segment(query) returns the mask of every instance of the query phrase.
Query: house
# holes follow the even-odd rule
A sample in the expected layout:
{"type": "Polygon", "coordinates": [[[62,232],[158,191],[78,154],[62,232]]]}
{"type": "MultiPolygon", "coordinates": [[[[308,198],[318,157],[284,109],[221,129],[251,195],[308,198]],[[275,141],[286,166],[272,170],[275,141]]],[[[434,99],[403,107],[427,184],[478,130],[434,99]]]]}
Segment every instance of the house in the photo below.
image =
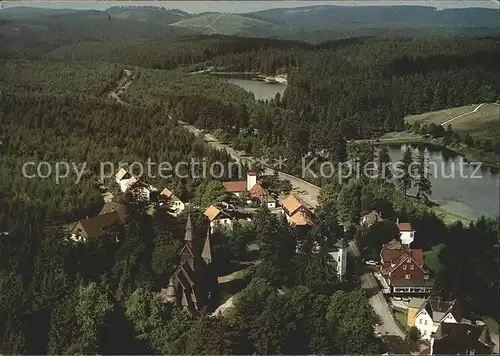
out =
{"type": "Polygon", "coordinates": [[[412,299],[409,304],[408,315],[408,326],[415,326],[420,332],[422,339],[430,340],[432,336],[438,329],[440,324],[444,322],[449,323],[456,323],[462,320],[462,312],[456,300],[447,301],[437,297],[432,296],[427,299],[412,299]],[[414,317],[410,314],[415,310],[414,317]],[[416,309],[418,303],[422,304],[416,309]]]}
{"type": "MultiPolygon", "coordinates": [[[[161,191],[160,196],[170,202],[173,216],[177,216],[181,214],[184,210],[185,208],[185,204],[171,191],[167,188],[165,188],[161,191]]],[[[160,203],[160,206],[164,204],[165,203],[160,203]]]]}
{"type": "Polygon", "coordinates": [[[107,214],[115,211],[118,213],[120,221],[124,225],[126,221],[127,211],[127,207],[124,205],[114,202],[106,202],[103,207],[99,213],[99,215],[107,214]]]}
{"type": "Polygon", "coordinates": [[[329,253],[332,257],[336,263],[337,275],[339,281],[343,281],[345,277],[346,273],[347,261],[347,245],[344,239],[340,239],[334,246],[334,248],[329,253]]]}
{"type": "Polygon", "coordinates": [[[233,223],[232,218],[230,215],[214,206],[215,205],[211,205],[205,210],[204,214],[210,222],[210,233],[214,233],[218,229],[224,229],[233,230],[233,223]]]}
{"type": "Polygon", "coordinates": [[[123,224],[119,211],[110,211],[112,212],[105,213],[92,217],[76,221],[70,224],[66,225],[66,229],[70,235],[70,239],[77,242],[85,242],[92,238],[98,238],[104,236],[113,226],[119,226],[123,224]]]}
{"type": "Polygon", "coordinates": [[[425,299],[421,298],[411,298],[408,304],[407,315],[407,326],[415,326],[416,315],[425,301],[425,299]]]}
{"type": "Polygon", "coordinates": [[[276,208],[276,200],[268,194],[268,192],[258,183],[256,183],[248,192],[249,196],[252,200],[256,200],[266,205],[268,209],[272,209],[276,208]]]}
{"type": "Polygon", "coordinates": [[[425,295],[431,292],[434,284],[430,277],[430,272],[424,267],[423,260],[423,251],[420,249],[408,249],[398,240],[394,239],[382,247],[380,254],[380,273],[390,287],[392,293],[398,295],[425,295]]]}
{"type": "Polygon", "coordinates": [[[121,169],[116,173],[115,178],[116,183],[120,186],[121,192],[129,191],[138,198],[144,200],[150,200],[150,193],[156,189],[152,186],[140,181],[123,168],[119,168],[121,169]]]}
{"type": "Polygon", "coordinates": [[[282,212],[285,216],[287,220],[291,225],[300,226],[308,226],[312,225],[312,220],[313,214],[305,204],[297,197],[293,195],[290,195],[281,202],[282,212]]]}
{"type": "Polygon", "coordinates": [[[437,355],[441,354],[450,355],[460,355],[458,354],[468,355],[481,354],[485,355],[494,353],[495,344],[493,343],[488,329],[484,323],[479,322],[475,324],[462,322],[458,323],[454,323],[442,322],[431,339],[430,355],[437,355]]]}
{"type": "Polygon", "coordinates": [[[371,212],[363,216],[362,221],[361,219],[361,224],[364,228],[368,229],[370,228],[378,222],[382,221],[383,220],[381,214],[376,211],[377,210],[372,210],[371,212]]]}
{"type": "Polygon", "coordinates": [[[183,307],[192,315],[199,315],[199,313],[210,306],[212,297],[217,286],[217,278],[212,268],[212,253],[210,237],[209,231],[204,241],[199,240],[193,232],[190,214],[188,216],[185,233],[184,244],[178,253],[179,263],[175,271],[170,278],[167,288],[162,289],[160,294],[165,302],[174,303],[183,307]]]}
{"type": "Polygon", "coordinates": [[[414,236],[415,232],[412,228],[411,224],[409,223],[399,223],[399,219],[397,219],[397,225],[400,232],[400,237],[402,244],[408,248],[409,248],[411,244],[414,240],[414,236]]]}
{"type": "Polygon", "coordinates": [[[247,175],[247,179],[242,181],[235,181],[223,182],[223,184],[226,190],[227,191],[234,194],[239,197],[245,192],[249,192],[257,182],[257,173],[253,172],[248,172],[247,175]]]}

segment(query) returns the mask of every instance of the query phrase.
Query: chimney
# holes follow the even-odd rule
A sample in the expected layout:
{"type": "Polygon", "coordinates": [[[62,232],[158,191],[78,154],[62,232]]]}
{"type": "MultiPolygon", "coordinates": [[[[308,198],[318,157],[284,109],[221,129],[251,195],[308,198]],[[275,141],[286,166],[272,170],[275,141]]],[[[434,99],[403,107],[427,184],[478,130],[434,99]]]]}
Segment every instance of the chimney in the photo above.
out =
{"type": "Polygon", "coordinates": [[[399,225],[399,218],[397,218],[396,223],[396,225],[399,225]]]}
{"type": "Polygon", "coordinates": [[[248,172],[247,175],[247,188],[246,186],[247,191],[250,191],[257,182],[257,173],[255,172],[248,172]]]}

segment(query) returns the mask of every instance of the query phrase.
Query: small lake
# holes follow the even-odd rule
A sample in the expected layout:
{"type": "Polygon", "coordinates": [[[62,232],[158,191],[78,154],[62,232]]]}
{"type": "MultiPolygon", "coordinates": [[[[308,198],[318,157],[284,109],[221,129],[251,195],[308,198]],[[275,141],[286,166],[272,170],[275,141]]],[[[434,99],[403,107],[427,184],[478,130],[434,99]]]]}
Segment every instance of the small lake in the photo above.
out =
{"type": "Polygon", "coordinates": [[[286,85],[282,84],[268,83],[248,79],[228,78],[227,82],[237,85],[250,92],[254,95],[256,100],[268,100],[273,99],[276,95],[276,93],[280,93],[282,97],[285,90],[286,85]]]}
{"type": "MultiPolygon", "coordinates": [[[[499,199],[500,195],[500,174],[496,171],[482,166],[476,173],[476,166],[466,162],[462,157],[448,150],[431,146],[412,146],[415,159],[418,155],[420,150],[425,150],[430,164],[431,172],[437,175],[431,178],[432,186],[432,193],[431,200],[441,205],[447,210],[462,216],[475,218],[484,215],[488,217],[498,216],[500,207],[499,199]]],[[[407,145],[389,145],[389,155],[393,161],[400,161],[407,145]]],[[[416,189],[412,189],[412,193],[416,193],[416,189]]]]}

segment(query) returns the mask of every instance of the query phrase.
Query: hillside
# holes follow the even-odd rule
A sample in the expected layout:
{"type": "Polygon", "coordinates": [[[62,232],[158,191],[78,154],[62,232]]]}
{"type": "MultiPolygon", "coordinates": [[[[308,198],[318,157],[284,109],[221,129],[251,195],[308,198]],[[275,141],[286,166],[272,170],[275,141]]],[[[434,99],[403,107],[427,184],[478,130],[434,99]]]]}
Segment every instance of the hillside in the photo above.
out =
{"type": "Polygon", "coordinates": [[[254,33],[263,33],[264,30],[271,31],[276,30],[276,25],[266,21],[235,14],[213,13],[208,13],[177,22],[172,24],[172,26],[180,27],[184,27],[197,30],[206,34],[242,35],[246,35],[254,33]]]}

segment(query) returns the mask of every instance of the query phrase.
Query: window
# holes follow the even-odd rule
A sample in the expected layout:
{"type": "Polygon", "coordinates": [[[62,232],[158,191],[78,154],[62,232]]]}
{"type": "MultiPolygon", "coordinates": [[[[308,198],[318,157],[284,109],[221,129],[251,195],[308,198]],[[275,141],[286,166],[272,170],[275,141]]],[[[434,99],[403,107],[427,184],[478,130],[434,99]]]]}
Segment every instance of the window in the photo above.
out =
{"type": "Polygon", "coordinates": [[[412,263],[410,266],[410,270],[414,270],[414,266],[412,263]]]}
{"type": "Polygon", "coordinates": [[[423,320],[421,319],[419,319],[419,324],[422,325],[423,324],[423,320]]]}
{"type": "Polygon", "coordinates": [[[406,274],[405,277],[405,279],[410,279],[410,275],[408,274],[406,274]]]}
{"type": "Polygon", "coordinates": [[[403,265],[403,270],[406,270],[407,268],[407,266],[405,265],[403,265]]]}
{"type": "Polygon", "coordinates": [[[425,320],[424,323],[424,325],[427,325],[427,321],[429,320],[425,320]]]}

